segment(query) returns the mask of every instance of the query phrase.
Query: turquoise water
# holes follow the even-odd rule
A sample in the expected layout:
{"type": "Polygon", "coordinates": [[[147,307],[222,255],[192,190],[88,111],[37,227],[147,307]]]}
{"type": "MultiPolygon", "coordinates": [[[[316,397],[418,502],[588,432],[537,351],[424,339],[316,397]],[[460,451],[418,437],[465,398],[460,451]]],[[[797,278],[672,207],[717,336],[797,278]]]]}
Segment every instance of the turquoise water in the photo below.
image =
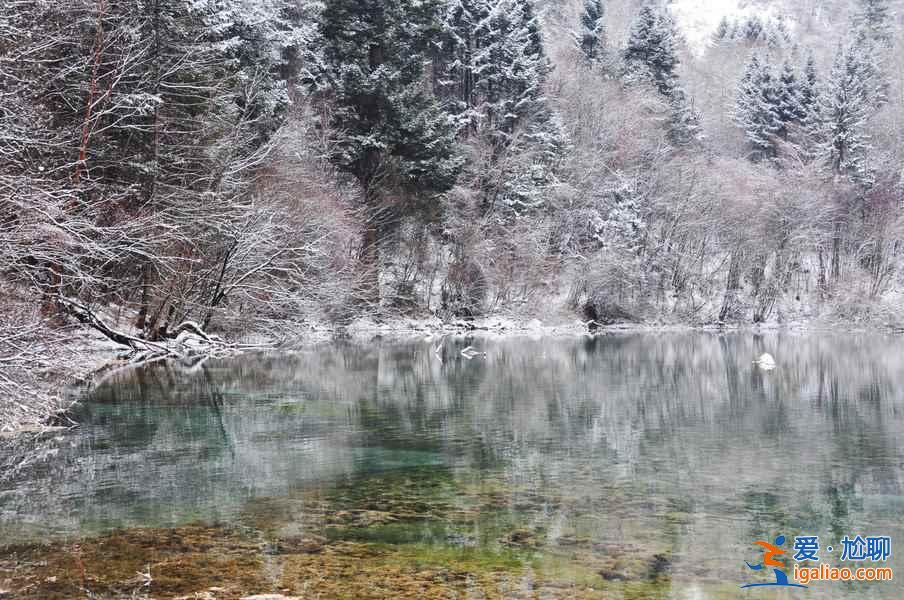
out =
{"type": "MultiPolygon", "coordinates": [[[[73,413],[80,427],[6,450],[0,493],[0,546],[35,541],[86,539],[132,528],[174,528],[190,523],[217,524],[254,532],[271,540],[308,534],[396,549],[417,549],[442,566],[442,551],[470,552],[503,565],[522,566],[604,597],[627,597],[626,582],[644,582],[630,597],[776,597],[776,590],[741,591],[740,584],[770,581],[770,574],[748,570],[744,562],[762,563],[762,551],[752,542],[784,535],[789,555],[795,536],[819,535],[822,562],[839,567],[842,536],[891,536],[891,555],[886,565],[901,570],[904,538],[904,339],[876,335],[674,334],[555,339],[448,339],[440,357],[429,342],[332,345],[289,355],[253,355],[194,364],[161,363],[113,376],[88,395],[73,413]],[[765,350],[777,357],[778,369],[764,373],[751,360],[765,350]],[[487,357],[467,360],[457,351],[470,343],[487,352],[487,357]]],[[[897,582],[812,583],[809,590],[779,591],[779,597],[904,598],[904,586],[897,582]]]]}

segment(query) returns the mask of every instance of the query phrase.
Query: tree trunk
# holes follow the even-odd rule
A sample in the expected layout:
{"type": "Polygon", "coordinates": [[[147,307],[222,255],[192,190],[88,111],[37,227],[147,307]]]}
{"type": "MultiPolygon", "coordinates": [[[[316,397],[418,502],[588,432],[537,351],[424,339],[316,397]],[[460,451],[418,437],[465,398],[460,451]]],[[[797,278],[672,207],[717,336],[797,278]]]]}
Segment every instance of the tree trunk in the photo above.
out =
{"type": "Polygon", "coordinates": [[[141,332],[144,332],[147,325],[147,317],[149,309],[150,297],[150,286],[151,266],[147,261],[142,270],[142,281],[141,286],[142,288],[138,314],[135,325],[136,329],[141,332]]]}
{"type": "Polygon", "coordinates": [[[54,262],[50,262],[48,266],[49,276],[49,283],[42,291],[42,299],[41,314],[46,317],[56,321],[59,319],[57,298],[62,292],[62,278],[59,265],[54,262]]]}
{"type": "Polygon", "coordinates": [[[818,251],[818,268],[817,281],[818,295],[820,302],[825,301],[827,294],[827,284],[825,263],[823,249],[820,247],[818,251]]]}
{"type": "Polygon", "coordinates": [[[832,244],[831,274],[833,283],[837,283],[840,276],[840,262],[841,240],[841,224],[835,223],[832,244]]]}
{"type": "Polygon", "coordinates": [[[89,84],[89,88],[82,128],[81,139],[78,151],[78,160],[73,178],[76,185],[80,182],[82,170],[85,168],[89,146],[89,142],[93,127],[92,114],[97,94],[99,71],[103,61],[104,47],[104,19],[106,15],[106,0],[98,0],[97,5],[96,30],[94,44],[92,68],[89,84]]]}
{"type": "Polygon", "coordinates": [[[736,308],[738,291],[740,288],[740,277],[741,251],[739,247],[732,251],[725,293],[722,308],[720,312],[719,320],[724,322],[728,318],[734,313],[736,308]]]}
{"type": "Polygon", "coordinates": [[[768,256],[764,251],[756,258],[756,262],[751,272],[751,280],[753,284],[753,295],[752,293],[753,313],[752,318],[754,323],[758,323],[762,321],[763,315],[760,309],[760,301],[764,293],[764,286],[768,283],[766,279],[766,265],[768,256]]]}
{"type": "Polygon", "coordinates": [[[358,295],[360,301],[373,304],[375,306],[379,305],[380,299],[379,274],[380,269],[379,262],[379,227],[377,223],[371,222],[365,227],[362,238],[362,262],[363,274],[358,295]]]}

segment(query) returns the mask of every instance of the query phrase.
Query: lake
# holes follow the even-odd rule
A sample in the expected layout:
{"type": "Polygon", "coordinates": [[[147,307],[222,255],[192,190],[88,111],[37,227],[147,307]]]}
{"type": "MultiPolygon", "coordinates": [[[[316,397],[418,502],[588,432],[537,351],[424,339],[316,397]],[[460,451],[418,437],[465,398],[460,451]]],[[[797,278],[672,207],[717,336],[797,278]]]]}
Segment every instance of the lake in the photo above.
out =
{"type": "Polygon", "coordinates": [[[778,560],[793,583],[793,565],[904,568],[904,401],[904,338],[882,335],[777,333],[660,333],[568,338],[447,338],[439,355],[430,341],[329,345],[290,354],[264,354],[189,363],[161,363],[111,374],[72,411],[78,428],[17,442],[0,451],[0,589],[2,598],[131,597],[235,598],[265,592],[308,598],[755,598],[902,598],[904,587],[899,581],[812,581],[805,589],[740,588],[744,584],[777,582],[772,566],[753,570],[764,562],[764,549],[754,543],[785,537],[778,560]],[[842,562],[844,542],[890,537],[888,560],[857,559],[856,549],[842,562]],[[794,560],[796,539],[817,538],[819,561],[794,560]],[[775,355],[778,368],[763,372],[751,361],[763,351],[775,355]],[[488,354],[468,361],[459,351],[470,344],[488,354]]]}

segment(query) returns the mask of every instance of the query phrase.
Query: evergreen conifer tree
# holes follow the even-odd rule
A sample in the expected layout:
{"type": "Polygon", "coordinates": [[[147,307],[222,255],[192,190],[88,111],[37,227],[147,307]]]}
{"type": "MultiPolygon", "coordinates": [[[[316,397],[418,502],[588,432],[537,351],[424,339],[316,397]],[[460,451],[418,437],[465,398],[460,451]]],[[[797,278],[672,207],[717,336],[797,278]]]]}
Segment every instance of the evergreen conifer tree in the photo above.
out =
{"type": "Polygon", "coordinates": [[[762,62],[758,54],[753,54],[746,68],[744,75],[739,85],[733,116],[735,123],[744,130],[751,150],[750,158],[755,161],[774,158],[777,154],[777,144],[776,137],[783,130],[778,105],[777,83],[768,64],[762,62]]]}
{"type": "Polygon", "coordinates": [[[662,5],[649,3],[641,8],[631,28],[628,42],[623,54],[625,66],[625,78],[629,81],[646,81],[652,83],[668,103],[669,114],[666,126],[666,130],[669,141],[676,146],[683,146],[702,139],[699,114],[694,108],[684,89],[680,85],[675,71],[679,62],[676,49],[678,35],[676,26],[671,16],[662,5]]]}
{"type": "Polygon", "coordinates": [[[534,12],[532,0],[497,0],[490,21],[496,33],[486,55],[491,62],[478,65],[478,71],[495,74],[493,78],[481,78],[486,91],[487,134],[495,147],[494,154],[497,159],[505,155],[520,159],[511,161],[504,186],[489,193],[488,202],[499,202],[517,211],[539,207],[545,200],[545,190],[555,182],[555,169],[566,144],[564,132],[558,119],[553,113],[543,92],[550,65],[544,48],[539,22],[534,12]]]}
{"type": "Polygon", "coordinates": [[[864,100],[868,93],[860,56],[854,47],[839,47],[830,72],[825,81],[818,99],[818,121],[815,125],[818,145],[816,150],[833,173],[846,176],[855,182],[867,184],[872,180],[866,161],[869,139],[865,130],[872,109],[864,100]]]}
{"type": "Polygon", "coordinates": [[[713,40],[717,43],[730,39],[732,31],[732,27],[730,22],[726,16],[723,16],[718,25],[713,35],[713,40]]]}
{"type": "Polygon", "coordinates": [[[815,104],[818,91],[818,77],[814,54],[811,48],[807,54],[806,60],[803,70],[803,74],[800,80],[800,104],[803,111],[805,121],[809,121],[815,108],[815,104]]]}
{"type": "MultiPolygon", "coordinates": [[[[313,34],[313,27],[301,22],[302,17],[295,4],[289,0],[259,0],[253,4],[240,0],[218,0],[215,5],[218,11],[209,6],[203,13],[203,25],[208,32],[205,41],[218,58],[217,78],[221,84],[229,86],[230,93],[234,98],[229,107],[229,115],[221,118],[228,122],[244,122],[253,146],[263,145],[281,125],[290,102],[288,83],[294,76],[299,61],[295,60],[313,34]]],[[[238,150],[233,143],[225,143],[218,148],[225,154],[234,153],[238,150]]]]}
{"type": "Polygon", "coordinates": [[[677,146],[686,146],[703,139],[702,130],[700,124],[700,116],[682,87],[678,86],[673,89],[669,102],[670,114],[668,123],[668,137],[670,142],[677,146]]]}
{"type": "Polygon", "coordinates": [[[762,20],[757,16],[755,15],[748,18],[744,25],[743,34],[744,38],[750,43],[755,43],[761,40],[764,36],[764,26],[762,20]]]}
{"type": "Polygon", "coordinates": [[[779,17],[774,24],[773,30],[775,37],[775,46],[785,46],[790,44],[793,38],[788,28],[784,18],[779,17]]]}
{"type": "Polygon", "coordinates": [[[806,116],[806,111],[801,102],[801,90],[797,76],[791,62],[786,60],[783,64],[777,84],[777,92],[776,96],[778,121],[780,125],[778,133],[783,139],[788,140],[790,128],[803,122],[806,116]]]}
{"type": "Polygon", "coordinates": [[[545,51],[539,23],[530,0],[455,0],[443,21],[444,34],[442,38],[443,87],[456,90],[454,112],[459,122],[459,134],[465,142],[489,145],[490,151],[482,168],[486,171],[506,170],[502,175],[477,174],[477,180],[494,182],[483,189],[485,202],[489,205],[498,201],[517,210],[538,206],[544,198],[546,186],[555,180],[554,171],[565,145],[563,129],[550,107],[543,91],[550,65],[545,51]]]}
{"type": "Polygon", "coordinates": [[[452,112],[459,132],[474,132],[483,117],[477,107],[480,103],[478,83],[481,74],[474,71],[479,67],[475,57],[484,51],[489,42],[489,16],[492,7],[488,0],[453,0],[448,4],[441,26],[442,33],[434,61],[434,71],[436,75],[435,90],[437,96],[445,101],[447,110],[452,112]]]}
{"type": "Polygon", "coordinates": [[[649,3],[643,6],[633,23],[623,57],[625,65],[626,77],[630,80],[651,80],[663,95],[669,97],[676,83],[675,70],[679,62],[676,51],[677,31],[674,22],[661,5],[649,3]]]}
{"type": "Polygon", "coordinates": [[[855,11],[853,18],[853,24],[855,28],[867,34],[871,41],[884,46],[890,46],[893,40],[892,21],[892,14],[887,0],[858,0],[859,5],[855,11]]]}
{"type": "Polygon", "coordinates": [[[453,133],[434,98],[424,90],[424,63],[429,40],[437,25],[436,4],[414,2],[410,0],[331,0],[325,4],[318,42],[322,47],[324,67],[316,83],[318,90],[328,92],[333,106],[333,124],[337,133],[337,149],[332,158],[339,168],[355,176],[368,196],[381,194],[376,182],[390,164],[404,181],[431,190],[446,190],[455,180],[458,160],[453,153],[453,133]]]}
{"type": "Polygon", "coordinates": [[[486,45],[475,57],[475,71],[479,73],[478,88],[483,101],[482,112],[488,120],[498,143],[504,144],[516,130],[519,123],[532,119],[546,119],[550,113],[542,91],[545,80],[550,68],[548,59],[545,53],[537,19],[530,0],[498,0],[487,22],[486,45]]]}
{"type": "Polygon", "coordinates": [[[313,85],[331,104],[335,152],[330,156],[337,168],[353,176],[362,186],[365,206],[372,216],[364,235],[363,248],[366,266],[369,272],[368,293],[378,298],[379,240],[385,224],[377,215],[392,214],[390,200],[383,183],[391,180],[398,187],[416,189],[422,197],[448,189],[455,182],[461,163],[454,151],[455,131],[433,96],[425,88],[425,66],[429,40],[436,32],[439,21],[437,3],[408,0],[328,0],[325,4],[317,43],[322,49],[323,67],[313,85]]]}
{"type": "Polygon", "coordinates": [[[604,7],[601,0],[585,0],[580,17],[580,31],[575,35],[578,47],[587,61],[591,63],[602,61],[605,46],[604,7]]]}
{"type": "MultiPolygon", "coordinates": [[[[150,206],[165,199],[221,192],[229,193],[247,184],[233,163],[248,164],[282,122],[289,102],[285,78],[292,76],[288,55],[304,43],[306,32],[293,20],[288,0],[265,0],[250,10],[242,0],[150,0],[141,11],[128,3],[103,3],[69,31],[61,30],[58,36],[70,35],[68,52],[72,59],[86,60],[89,68],[64,68],[54,78],[55,93],[46,95],[49,110],[80,129],[69,149],[74,149],[76,166],[71,178],[82,186],[103,185],[108,196],[122,195],[123,204],[150,206]]],[[[63,64],[59,57],[47,56],[41,59],[54,70],[63,64]]],[[[58,10],[75,10],[67,4],[58,10]]]]}
{"type": "Polygon", "coordinates": [[[860,76],[863,82],[863,93],[862,100],[875,110],[887,103],[890,83],[882,67],[883,53],[879,51],[880,46],[870,36],[866,30],[861,29],[856,34],[847,51],[852,56],[852,60],[860,71],[860,76]]]}

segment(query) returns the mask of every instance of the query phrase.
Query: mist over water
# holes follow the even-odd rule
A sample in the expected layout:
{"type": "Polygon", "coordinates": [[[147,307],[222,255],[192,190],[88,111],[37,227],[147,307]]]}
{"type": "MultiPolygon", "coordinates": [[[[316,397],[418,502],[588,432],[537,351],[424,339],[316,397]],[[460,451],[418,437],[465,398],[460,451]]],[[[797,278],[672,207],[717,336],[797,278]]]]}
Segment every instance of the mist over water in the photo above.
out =
{"type": "MultiPolygon", "coordinates": [[[[276,537],[286,532],[431,547],[474,547],[503,554],[529,538],[532,559],[579,565],[598,579],[651,578],[662,581],[668,596],[684,598],[714,590],[731,597],[739,584],[769,579],[744,567],[763,558],[753,541],[786,535],[789,553],[795,535],[819,535],[823,546],[835,544],[835,553],[821,552],[823,562],[839,566],[842,536],[887,535],[892,537],[891,567],[902,569],[897,543],[904,538],[904,387],[904,339],[876,335],[671,333],[560,339],[448,339],[439,357],[428,342],[328,346],[289,355],[254,355],[193,365],[160,363],[108,379],[75,410],[79,428],[36,441],[28,463],[5,472],[0,490],[0,544],[98,535],[126,527],[174,527],[195,522],[268,529],[276,537]],[[763,372],[751,361],[764,351],[775,355],[779,368],[763,372]],[[470,344],[488,352],[486,357],[467,361],[458,351],[470,344]],[[353,511],[357,520],[337,528],[336,514],[353,511]],[[391,524],[372,516],[393,514],[391,524]]],[[[900,582],[882,583],[813,583],[818,597],[897,598],[904,594],[900,582]]]]}

